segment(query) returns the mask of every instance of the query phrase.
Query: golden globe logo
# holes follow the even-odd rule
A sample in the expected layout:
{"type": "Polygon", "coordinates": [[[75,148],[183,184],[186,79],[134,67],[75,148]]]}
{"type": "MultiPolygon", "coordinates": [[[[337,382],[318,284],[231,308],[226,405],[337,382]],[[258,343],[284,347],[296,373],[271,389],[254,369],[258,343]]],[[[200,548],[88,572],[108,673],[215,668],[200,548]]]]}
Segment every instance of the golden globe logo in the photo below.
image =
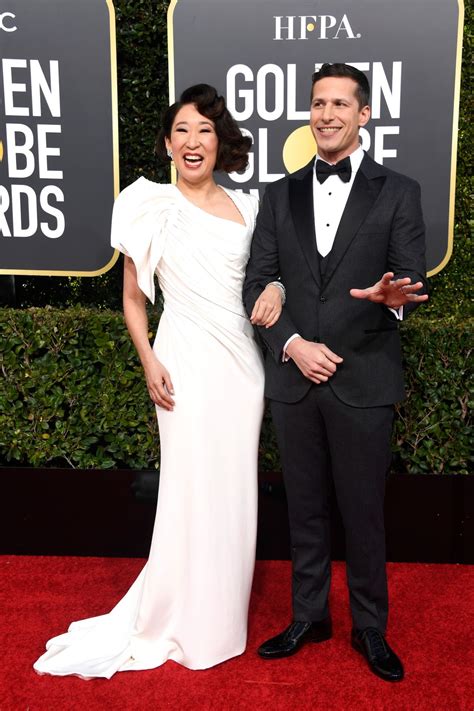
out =
{"type": "Polygon", "coordinates": [[[354,33],[346,13],[340,18],[330,15],[320,15],[284,16],[274,16],[274,35],[273,40],[307,40],[311,37],[322,40],[343,38],[350,39],[361,39],[361,33],[354,33]]]}
{"type": "Polygon", "coordinates": [[[16,17],[14,13],[10,12],[0,12],[0,30],[7,32],[13,32],[18,29],[14,22],[16,17]]]}

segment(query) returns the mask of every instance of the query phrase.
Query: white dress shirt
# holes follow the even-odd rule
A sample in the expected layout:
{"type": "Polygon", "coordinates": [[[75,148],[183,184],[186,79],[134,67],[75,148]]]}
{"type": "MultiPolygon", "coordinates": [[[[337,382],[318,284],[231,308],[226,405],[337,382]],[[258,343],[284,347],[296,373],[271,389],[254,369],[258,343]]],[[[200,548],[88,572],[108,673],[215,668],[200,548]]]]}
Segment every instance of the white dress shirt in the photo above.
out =
{"type": "MultiPolygon", "coordinates": [[[[365,154],[360,146],[350,156],[351,167],[352,171],[350,181],[344,183],[337,174],[330,175],[322,184],[317,179],[315,169],[313,172],[313,197],[315,230],[317,246],[319,254],[324,257],[331,251],[340,221],[346,205],[356,175],[365,154]]],[[[315,167],[317,161],[322,160],[317,154],[315,162],[315,167]]]]}

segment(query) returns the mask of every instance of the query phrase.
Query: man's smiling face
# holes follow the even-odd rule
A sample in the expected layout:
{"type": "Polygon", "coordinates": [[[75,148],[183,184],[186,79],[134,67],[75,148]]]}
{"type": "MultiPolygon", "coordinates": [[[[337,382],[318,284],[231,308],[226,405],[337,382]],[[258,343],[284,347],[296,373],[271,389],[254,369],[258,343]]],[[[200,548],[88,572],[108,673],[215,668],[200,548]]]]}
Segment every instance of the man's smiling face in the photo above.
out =
{"type": "Polygon", "coordinates": [[[328,162],[335,163],[351,154],[359,146],[359,127],[365,126],[370,117],[370,106],[360,107],[358,97],[356,93],[357,83],[350,78],[342,77],[326,77],[314,83],[311,105],[310,124],[313,135],[317,143],[319,156],[328,162]]]}

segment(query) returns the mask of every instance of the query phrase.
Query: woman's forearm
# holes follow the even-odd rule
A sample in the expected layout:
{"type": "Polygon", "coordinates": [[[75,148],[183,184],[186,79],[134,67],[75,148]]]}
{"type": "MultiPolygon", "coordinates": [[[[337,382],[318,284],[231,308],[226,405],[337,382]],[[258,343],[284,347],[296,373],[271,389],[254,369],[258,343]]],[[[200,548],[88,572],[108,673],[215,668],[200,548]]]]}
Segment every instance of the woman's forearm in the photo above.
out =
{"type": "Polygon", "coordinates": [[[148,337],[148,318],[146,313],[145,302],[141,303],[124,295],[123,303],[125,322],[143,367],[147,365],[154,356],[148,337]]]}
{"type": "Polygon", "coordinates": [[[124,265],[124,277],[123,302],[125,321],[129,332],[142,364],[149,393],[153,402],[161,408],[172,412],[175,404],[174,397],[174,389],[170,374],[166,368],[156,357],[149,342],[148,333],[148,320],[146,310],[146,297],[138,286],[135,266],[130,258],[126,257],[124,265]]]}
{"type": "Polygon", "coordinates": [[[123,306],[125,321],[129,332],[138,354],[144,368],[155,358],[149,342],[148,333],[148,319],[146,311],[146,297],[138,286],[135,266],[129,257],[125,257],[124,268],[123,299],[123,306]]]}

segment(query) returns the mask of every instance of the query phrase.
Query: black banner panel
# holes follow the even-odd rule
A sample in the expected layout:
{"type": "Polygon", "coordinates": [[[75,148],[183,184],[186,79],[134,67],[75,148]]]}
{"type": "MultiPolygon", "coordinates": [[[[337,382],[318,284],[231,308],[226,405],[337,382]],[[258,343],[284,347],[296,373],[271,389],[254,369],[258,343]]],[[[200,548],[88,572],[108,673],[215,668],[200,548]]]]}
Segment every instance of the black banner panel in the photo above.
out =
{"type": "Polygon", "coordinates": [[[0,10],[0,273],[93,276],[107,271],[118,257],[110,245],[110,222],[114,198],[118,191],[118,163],[115,22],[112,0],[6,0],[0,10]]]}
{"type": "Polygon", "coordinates": [[[218,181],[227,186],[262,195],[266,184],[307,164],[317,149],[308,124],[312,73],[325,62],[344,62],[355,66],[367,74],[372,90],[372,119],[360,131],[362,146],[377,162],[420,181],[427,232],[427,260],[430,275],[440,271],[449,259],[452,250],[457,133],[463,14],[463,0],[275,0],[172,0],[168,17],[170,80],[170,92],[172,101],[189,85],[204,82],[213,85],[226,97],[229,108],[244,130],[252,135],[253,147],[249,168],[244,175],[221,176],[218,181]]]}

